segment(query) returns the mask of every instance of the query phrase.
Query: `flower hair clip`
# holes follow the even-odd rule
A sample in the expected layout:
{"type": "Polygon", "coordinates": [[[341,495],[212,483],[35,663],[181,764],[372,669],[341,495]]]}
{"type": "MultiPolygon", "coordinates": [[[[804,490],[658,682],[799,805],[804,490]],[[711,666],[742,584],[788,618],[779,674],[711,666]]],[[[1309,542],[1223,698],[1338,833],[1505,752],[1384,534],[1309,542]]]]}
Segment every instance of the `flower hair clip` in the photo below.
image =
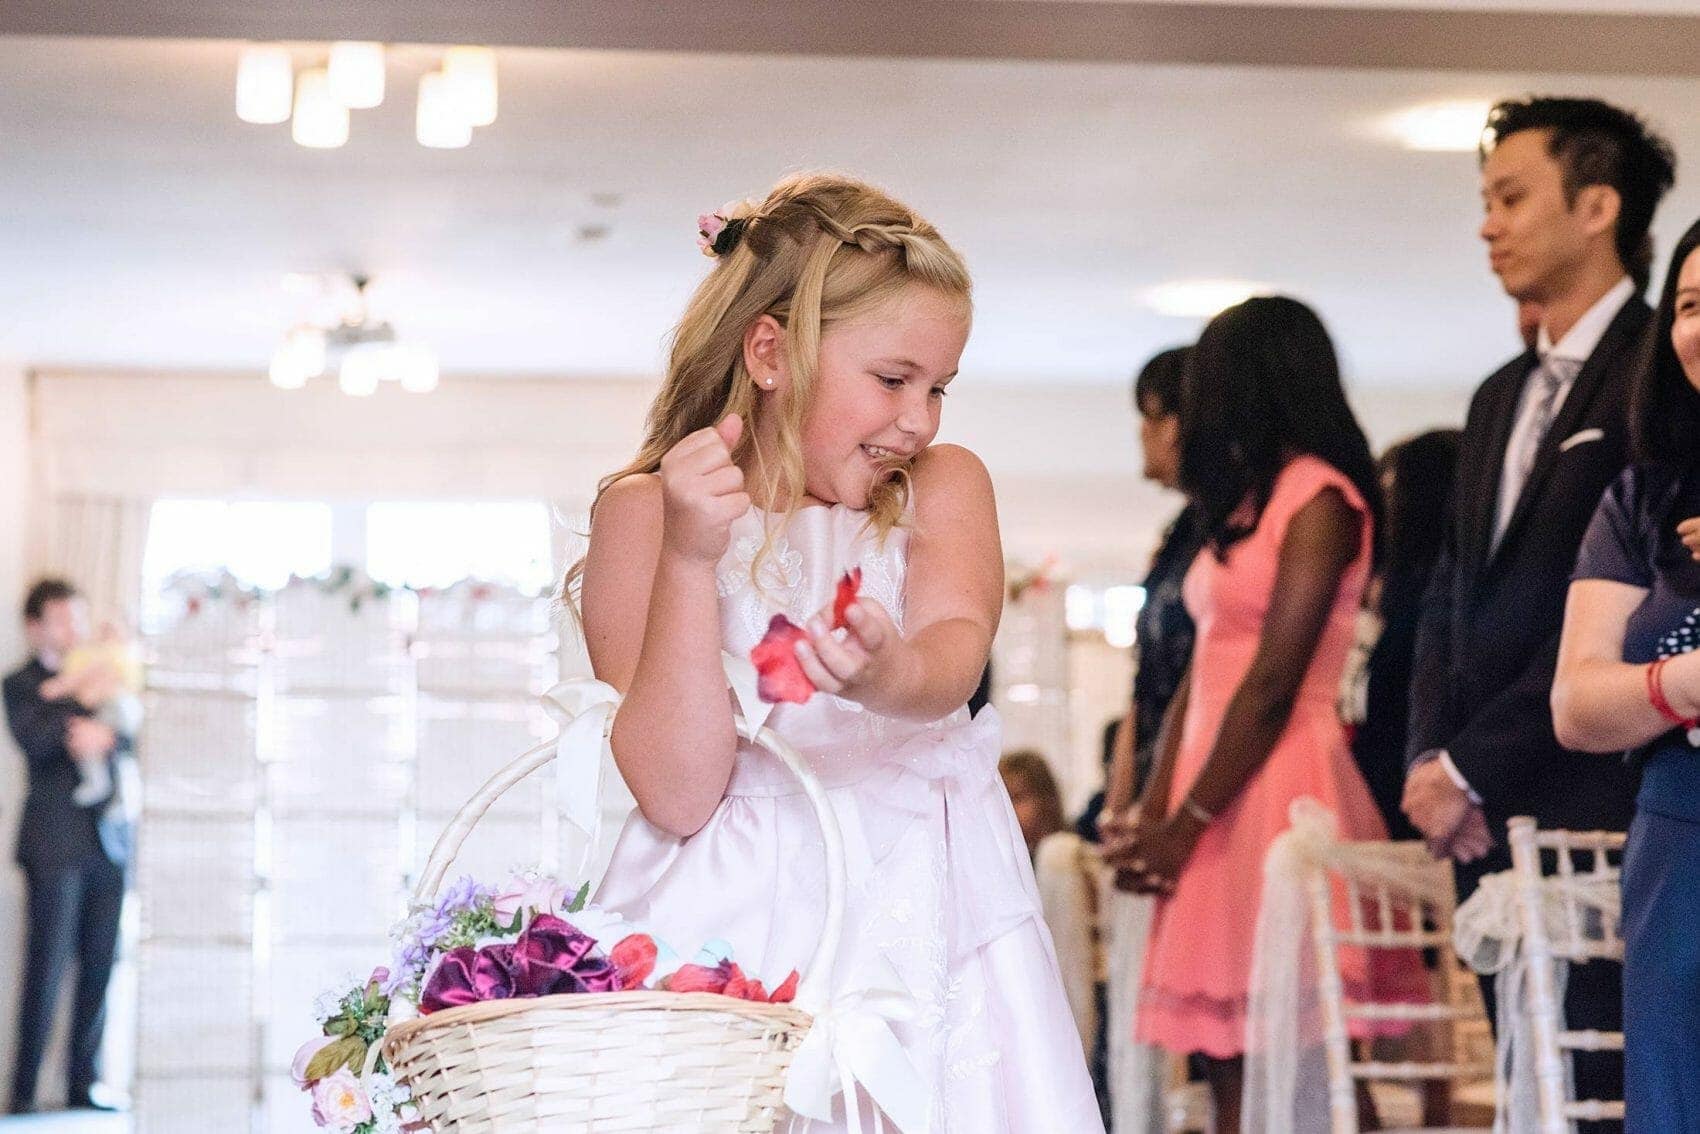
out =
{"type": "Polygon", "coordinates": [[[752,210],[748,202],[730,202],[713,213],[699,215],[697,219],[699,236],[698,246],[704,255],[714,258],[723,256],[735,249],[752,214],[752,210]]]}

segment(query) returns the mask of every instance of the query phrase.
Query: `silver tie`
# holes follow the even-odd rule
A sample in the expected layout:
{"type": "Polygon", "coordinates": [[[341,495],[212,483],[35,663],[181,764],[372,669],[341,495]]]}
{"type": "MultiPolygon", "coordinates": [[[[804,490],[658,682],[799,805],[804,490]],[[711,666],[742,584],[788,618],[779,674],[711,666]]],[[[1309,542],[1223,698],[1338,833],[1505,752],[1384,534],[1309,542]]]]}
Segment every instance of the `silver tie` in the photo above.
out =
{"type": "Polygon", "coordinates": [[[1518,467],[1519,493],[1533,469],[1538,452],[1556,414],[1559,393],[1567,383],[1573,380],[1580,368],[1578,360],[1550,355],[1531,373],[1531,380],[1536,383],[1534,410],[1524,437],[1518,467]]]}
{"type": "Polygon", "coordinates": [[[1509,470],[1515,478],[1516,491],[1507,497],[1501,514],[1497,516],[1494,544],[1497,548],[1535,465],[1542,443],[1556,416],[1560,394],[1579,372],[1582,364],[1579,360],[1549,354],[1530,374],[1529,381],[1533,386],[1533,399],[1532,411],[1521,429],[1514,433],[1510,444],[1515,447],[1515,455],[1509,470]]]}

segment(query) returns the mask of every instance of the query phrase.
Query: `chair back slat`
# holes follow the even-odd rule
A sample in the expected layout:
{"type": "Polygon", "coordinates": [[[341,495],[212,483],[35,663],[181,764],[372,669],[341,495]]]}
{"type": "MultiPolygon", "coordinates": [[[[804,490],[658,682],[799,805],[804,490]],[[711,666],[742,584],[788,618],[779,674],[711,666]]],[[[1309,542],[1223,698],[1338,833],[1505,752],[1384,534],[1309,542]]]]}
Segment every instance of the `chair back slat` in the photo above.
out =
{"type": "MultiPolygon", "coordinates": [[[[1433,860],[1421,843],[1393,844],[1425,878],[1422,894],[1408,892],[1372,872],[1365,878],[1337,866],[1315,868],[1307,884],[1318,975],[1317,987],[1329,1076],[1330,1127],[1333,1134],[1358,1134],[1357,1083],[1364,1081],[1481,1081],[1493,1076],[1492,1060],[1459,1059],[1461,1026],[1485,1026],[1478,1003],[1464,998],[1474,987],[1456,979],[1457,965],[1451,960],[1452,922],[1456,901],[1450,864],[1433,860]],[[1441,957],[1445,1002],[1423,1004],[1346,1000],[1338,952],[1341,947],[1411,951],[1435,948],[1441,957]],[[1380,1062],[1354,1060],[1348,1024],[1352,1020],[1402,1022],[1443,1029],[1445,1040],[1437,1059],[1429,1061],[1380,1062]],[[1444,901],[1433,901],[1433,894],[1445,894],[1444,901]]],[[[1350,863],[1354,846],[1385,863],[1390,843],[1340,844],[1339,861],[1350,863]]]]}
{"type": "Polygon", "coordinates": [[[1622,961],[1623,945],[1615,901],[1606,901],[1619,882],[1619,868],[1609,857],[1621,851],[1627,837],[1620,832],[1539,830],[1531,817],[1517,817],[1508,822],[1527,988],[1521,1009],[1529,1018],[1541,1134],[1569,1134],[1571,1119],[1622,1118],[1621,1100],[1571,1100],[1565,1072],[1566,1050],[1622,1050],[1622,1032],[1567,1031],[1556,986],[1555,962],[1622,961]],[[1550,874],[1546,871],[1543,852],[1550,852],[1555,866],[1550,874]],[[1584,856],[1585,868],[1577,870],[1577,855],[1584,856]]]}

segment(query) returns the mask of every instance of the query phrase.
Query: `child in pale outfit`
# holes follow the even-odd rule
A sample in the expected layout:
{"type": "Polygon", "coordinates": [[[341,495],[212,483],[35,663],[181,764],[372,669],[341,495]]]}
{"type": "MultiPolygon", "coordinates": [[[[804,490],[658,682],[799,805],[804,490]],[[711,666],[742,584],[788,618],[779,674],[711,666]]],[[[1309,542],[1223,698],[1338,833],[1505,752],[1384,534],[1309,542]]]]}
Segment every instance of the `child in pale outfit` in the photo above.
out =
{"type": "Polygon", "coordinates": [[[596,901],[684,940],[726,938],[745,970],[776,982],[809,961],[825,915],[822,838],[806,798],[777,759],[738,741],[722,652],[745,658],[778,612],[807,630],[794,653],[818,692],[804,703],[775,705],[765,722],[799,749],[823,782],[843,830],[850,887],[830,996],[849,1006],[870,988],[897,989],[906,1008],[885,1021],[902,1055],[853,1088],[860,1117],[852,1128],[843,1096],[816,1130],[872,1129],[873,1105],[901,1130],[985,1134],[1103,1130],[1019,827],[997,772],[1001,729],[992,709],[971,719],[965,706],[984,668],[1003,602],[1002,557],[990,477],[972,452],[933,441],[970,327],[969,277],[959,256],[930,223],[879,190],[848,178],[811,174],[784,180],[763,199],[698,218],[702,246],[715,263],[687,306],[639,456],[600,485],[586,560],[574,569],[594,672],[625,696],[611,733],[615,759],[639,805],[621,835],[596,901]],[[827,625],[836,580],[858,566],[864,583],[841,631],[827,625]]]}
{"type": "MultiPolygon", "coordinates": [[[[64,697],[88,697],[97,719],[123,737],[134,740],[140,731],[144,712],[142,704],[143,670],[135,643],[124,637],[114,624],[104,624],[96,640],[66,652],[57,675],[42,684],[42,695],[51,701],[64,697]]],[[[85,808],[106,801],[113,793],[112,773],[106,761],[76,761],[79,783],[72,793],[72,801],[85,808]]]]}

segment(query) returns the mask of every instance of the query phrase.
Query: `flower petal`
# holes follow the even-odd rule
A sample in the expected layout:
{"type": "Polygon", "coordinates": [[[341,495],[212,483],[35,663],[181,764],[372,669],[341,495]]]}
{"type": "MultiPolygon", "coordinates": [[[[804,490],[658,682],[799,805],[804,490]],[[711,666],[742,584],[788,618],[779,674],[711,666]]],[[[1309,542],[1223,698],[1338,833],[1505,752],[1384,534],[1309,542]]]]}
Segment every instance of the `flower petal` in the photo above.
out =
{"type": "Polygon", "coordinates": [[[809,700],[816,690],[804,671],[795,651],[796,644],[808,635],[782,614],[776,614],[770,622],[768,631],[751,651],[750,658],[758,673],[757,693],[761,700],[770,703],[788,702],[800,704],[809,700]]]}
{"type": "Polygon", "coordinates": [[[795,997],[800,979],[797,971],[793,970],[785,980],[768,997],[768,1002],[776,1004],[792,1002],[795,997]]]}
{"type": "Polygon", "coordinates": [[[666,982],[666,990],[680,993],[701,992],[720,993],[724,991],[731,976],[730,962],[712,968],[691,964],[682,965],[666,982]]]}
{"type": "Polygon", "coordinates": [[[621,986],[625,988],[639,988],[645,984],[655,969],[659,949],[649,934],[631,934],[623,939],[610,951],[609,958],[618,973],[621,986]]]}
{"type": "Polygon", "coordinates": [[[862,567],[858,566],[844,573],[837,585],[833,606],[832,628],[837,629],[848,627],[846,613],[849,606],[858,596],[863,574],[862,567]]]}

